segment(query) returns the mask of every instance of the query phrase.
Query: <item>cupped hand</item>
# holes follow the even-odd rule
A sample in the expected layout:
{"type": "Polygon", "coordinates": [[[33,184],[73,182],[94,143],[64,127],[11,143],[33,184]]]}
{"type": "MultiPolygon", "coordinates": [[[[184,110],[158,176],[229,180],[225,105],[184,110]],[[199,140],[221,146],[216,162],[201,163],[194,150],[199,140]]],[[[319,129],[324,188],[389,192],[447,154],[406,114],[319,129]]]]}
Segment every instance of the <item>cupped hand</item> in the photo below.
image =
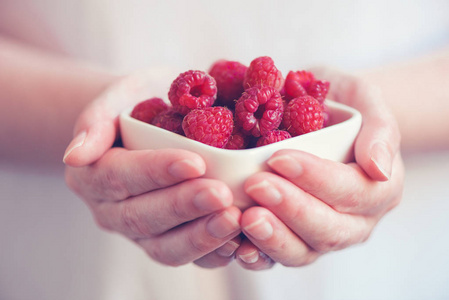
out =
{"type": "Polygon", "coordinates": [[[118,115],[124,108],[155,95],[147,95],[149,87],[156,86],[161,77],[148,72],[120,79],[88,106],[80,116],[75,127],[74,138],[68,147],[64,156],[67,185],[87,204],[99,226],[105,229],[122,234],[142,247],[150,257],[163,264],[177,266],[193,262],[203,267],[215,267],[227,265],[233,259],[232,255],[240,243],[240,210],[233,205],[233,197],[228,187],[220,181],[201,178],[205,171],[205,163],[199,155],[183,150],[167,149],[130,151],[120,147],[112,147],[118,139],[118,115]]]}
{"type": "Polygon", "coordinates": [[[314,69],[315,76],[331,81],[331,89],[329,98],[356,108],[361,112],[363,119],[362,128],[355,142],[355,161],[347,164],[326,160],[304,152],[292,150],[280,150],[266,162],[273,172],[264,172],[256,174],[246,181],[245,190],[259,206],[255,206],[245,211],[241,218],[241,226],[246,238],[236,253],[239,263],[245,268],[255,270],[270,268],[275,262],[288,266],[301,266],[309,264],[325,253],[342,249],[366,241],[380,219],[400,202],[403,188],[404,170],[400,152],[400,134],[395,120],[384,103],[378,90],[356,77],[325,68],[324,72],[314,69]]]}

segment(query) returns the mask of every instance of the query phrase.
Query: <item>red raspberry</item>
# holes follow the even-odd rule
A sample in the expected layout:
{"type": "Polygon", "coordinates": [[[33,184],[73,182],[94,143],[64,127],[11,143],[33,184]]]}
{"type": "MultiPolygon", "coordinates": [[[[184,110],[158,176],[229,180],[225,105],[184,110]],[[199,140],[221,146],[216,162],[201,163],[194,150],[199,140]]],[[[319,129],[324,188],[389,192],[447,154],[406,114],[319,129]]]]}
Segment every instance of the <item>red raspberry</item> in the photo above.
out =
{"type": "Polygon", "coordinates": [[[321,80],[318,80],[311,82],[307,90],[307,94],[313,97],[319,101],[321,103],[323,103],[326,98],[327,94],[329,90],[330,84],[328,81],[321,80]]]}
{"type": "Polygon", "coordinates": [[[160,98],[154,97],[141,102],[136,105],[133,109],[130,115],[134,118],[143,122],[150,123],[156,115],[162,111],[167,109],[167,104],[160,98]]]}
{"type": "Polygon", "coordinates": [[[264,57],[259,57],[253,60],[247,70],[245,75],[243,84],[245,89],[257,85],[268,86],[272,87],[278,91],[280,91],[284,84],[284,79],[281,72],[278,70],[274,64],[274,62],[271,58],[267,56],[262,56],[264,57]]]}
{"type": "Polygon", "coordinates": [[[284,86],[285,90],[285,98],[288,100],[307,95],[307,90],[309,86],[315,79],[313,73],[306,71],[290,71],[287,75],[284,86]]]}
{"type": "Polygon", "coordinates": [[[234,129],[228,142],[225,147],[227,149],[238,150],[247,148],[247,147],[249,143],[249,136],[246,135],[239,130],[238,127],[234,127],[234,129]]]}
{"type": "Polygon", "coordinates": [[[216,98],[217,89],[215,80],[213,77],[202,71],[194,70],[190,70],[179,75],[172,83],[168,95],[169,99],[175,109],[184,115],[193,109],[209,107],[212,106],[216,98]]]}
{"type": "Polygon", "coordinates": [[[266,86],[255,86],[245,91],[236,104],[235,111],[237,125],[242,128],[245,133],[258,137],[278,128],[281,122],[284,108],[282,99],[280,93],[274,88],[266,86]]]}
{"type": "Polygon", "coordinates": [[[282,130],[274,130],[269,132],[265,135],[261,137],[257,140],[256,147],[258,147],[278,142],[286,139],[291,138],[291,136],[289,132],[282,130]]]}
{"type": "Polygon", "coordinates": [[[216,80],[217,90],[217,98],[216,105],[222,106],[226,106],[233,109],[235,105],[235,101],[240,97],[244,90],[243,85],[243,81],[244,77],[247,67],[240,63],[235,61],[219,60],[213,64],[209,72],[210,75],[216,80]]]}
{"type": "Polygon", "coordinates": [[[185,135],[184,134],[182,127],[182,123],[184,116],[182,115],[177,111],[172,108],[169,108],[157,114],[154,118],[151,124],[156,126],[167,130],[181,135],[185,135]]]}
{"type": "Polygon", "coordinates": [[[234,124],[232,111],[225,107],[216,106],[214,107],[209,107],[202,109],[194,109],[185,116],[182,124],[186,137],[190,138],[205,144],[219,148],[223,148],[227,143],[232,133],[234,124]]]}
{"type": "Polygon", "coordinates": [[[285,129],[293,136],[295,136],[314,131],[321,129],[323,126],[324,118],[322,105],[314,98],[310,96],[302,96],[294,99],[290,101],[285,111],[284,110],[283,125],[285,129]]]}

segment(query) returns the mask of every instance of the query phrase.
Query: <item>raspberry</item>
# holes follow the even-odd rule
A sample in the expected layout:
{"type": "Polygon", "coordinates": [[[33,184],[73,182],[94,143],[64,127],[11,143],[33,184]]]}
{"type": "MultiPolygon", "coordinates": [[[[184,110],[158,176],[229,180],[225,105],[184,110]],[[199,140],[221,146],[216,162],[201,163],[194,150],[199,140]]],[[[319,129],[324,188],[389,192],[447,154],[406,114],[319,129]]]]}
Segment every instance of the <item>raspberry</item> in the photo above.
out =
{"type": "Polygon", "coordinates": [[[225,147],[226,149],[230,149],[234,150],[243,149],[247,148],[247,147],[249,143],[249,136],[246,135],[239,130],[238,127],[234,127],[234,129],[228,142],[225,147]]]}
{"type": "Polygon", "coordinates": [[[315,79],[313,73],[306,71],[290,71],[287,75],[284,86],[285,90],[285,98],[288,100],[307,95],[307,90],[309,86],[315,79]]]}
{"type": "Polygon", "coordinates": [[[258,137],[278,128],[282,120],[283,110],[283,103],[280,93],[272,87],[264,86],[256,86],[246,90],[236,104],[235,111],[237,125],[242,128],[245,133],[258,137]]]}
{"type": "Polygon", "coordinates": [[[289,133],[293,136],[295,136],[314,131],[321,129],[323,126],[324,118],[322,105],[314,98],[310,96],[302,96],[294,99],[290,101],[284,113],[283,121],[283,125],[289,133]]]}
{"type": "Polygon", "coordinates": [[[214,106],[216,107],[209,107],[202,109],[194,109],[185,116],[182,124],[186,137],[190,138],[205,144],[219,148],[223,148],[227,143],[233,130],[233,125],[234,125],[232,112],[227,107],[214,106]]]}
{"type": "Polygon", "coordinates": [[[165,110],[156,115],[151,123],[153,125],[181,135],[185,135],[184,134],[182,127],[182,123],[184,116],[182,115],[177,111],[172,108],[169,108],[165,110]]]}
{"type": "Polygon", "coordinates": [[[235,105],[235,101],[240,97],[244,90],[243,85],[243,81],[244,77],[247,67],[240,63],[235,61],[219,60],[213,64],[209,72],[210,75],[216,80],[217,90],[217,96],[216,105],[222,106],[226,106],[233,109],[235,105]]]}
{"type": "Polygon", "coordinates": [[[326,97],[329,90],[330,84],[328,81],[321,80],[317,80],[310,83],[310,84],[307,90],[307,94],[313,97],[319,101],[321,103],[323,103],[326,97]]]}
{"type": "Polygon", "coordinates": [[[202,71],[194,70],[190,70],[179,75],[172,83],[168,95],[169,99],[175,109],[184,115],[193,109],[209,107],[212,106],[216,98],[217,90],[215,79],[213,77],[202,71]]]}
{"type": "Polygon", "coordinates": [[[282,130],[274,130],[269,132],[265,135],[261,137],[257,140],[256,147],[258,147],[278,142],[286,139],[291,138],[291,136],[289,132],[282,130]]]}
{"type": "Polygon", "coordinates": [[[274,64],[274,61],[270,57],[266,56],[262,56],[255,59],[251,62],[245,74],[244,80],[243,84],[245,89],[254,86],[259,85],[272,87],[278,91],[280,91],[284,84],[284,79],[281,72],[278,70],[274,64]]]}
{"type": "Polygon", "coordinates": [[[150,123],[157,114],[164,110],[168,107],[166,103],[160,98],[154,97],[141,102],[136,105],[133,109],[130,115],[134,118],[143,122],[150,123]]]}

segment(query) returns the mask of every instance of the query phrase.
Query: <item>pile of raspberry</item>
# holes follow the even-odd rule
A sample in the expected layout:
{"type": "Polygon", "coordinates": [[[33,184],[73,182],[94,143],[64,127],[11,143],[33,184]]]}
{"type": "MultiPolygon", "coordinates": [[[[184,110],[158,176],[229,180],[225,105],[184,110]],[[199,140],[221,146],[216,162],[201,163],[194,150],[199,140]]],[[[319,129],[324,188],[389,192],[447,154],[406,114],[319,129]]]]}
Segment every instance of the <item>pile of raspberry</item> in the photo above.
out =
{"type": "Polygon", "coordinates": [[[214,63],[208,72],[192,70],[182,73],[172,82],[168,93],[169,105],[162,99],[156,97],[137,103],[130,115],[139,120],[187,137],[214,147],[229,149],[244,149],[262,146],[321,129],[326,125],[328,114],[324,101],[329,89],[329,82],[316,79],[313,73],[303,70],[289,72],[285,78],[275,65],[273,60],[267,56],[255,58],[248,67],[236,61],[220,60],[214,63]]]}

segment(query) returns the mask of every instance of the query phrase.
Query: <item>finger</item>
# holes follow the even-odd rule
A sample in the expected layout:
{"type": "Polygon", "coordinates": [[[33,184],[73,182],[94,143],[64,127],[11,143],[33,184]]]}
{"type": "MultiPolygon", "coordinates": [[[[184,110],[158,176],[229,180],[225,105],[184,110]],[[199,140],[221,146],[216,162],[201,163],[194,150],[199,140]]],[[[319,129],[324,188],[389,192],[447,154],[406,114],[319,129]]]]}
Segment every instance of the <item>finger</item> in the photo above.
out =
{"type": "Polygon", "coordinates": [[[254,201],[270,210],[275,215],[308,245],[318,252],[325,252],[342,249],[354,244],[360,243],[366,240],[375,224],[376,218],[367,218],[357,215],[345,214],[339,213],[323,202],[299,188],[289,181],[272,173],[259,173],[249,179],[245,185],[245,189],[254,201]]]}
{"type": "Polygon", "coordinates": [[[243,239],[241,246],[237,250],[236,255],[238,263],[244,268],[250,270],[264,270],[269,269],[273,267],[275,263],[271,258],[260,250],[248,239],[243,239]]]}
{"type": "Polygon", "coordinates": [[[227,265],[234,260],[234,254],[240,245],[241,241],[240,235],[231,240],[225,243],[225,244],[214,251],[194,261],[195,264],[201,267],[206,268],[211,268],[222,267],[227,265]]]}
{"type": "Polygon", "coordinates": [[[76,192],[85,198],[100,201],[116,201],[158,189],[170,186],[188,179],[194,178],[204,175],[206,166],[203,159],[197,154],[183,150],[168,149],[160,150],[147,150],[131,151],[121,148],[113,148],[108,151],[100,160],[93,164],[82,168],[69,168],[66,173],[66,180],[68,185],[76,192]]]}
{"type": "Polygon", "coordinates": [[[348,105],[355,108],[361,112],[363,121],[360,132],[355,144],[355,157],[357,162],[370,177],[374,180],[385,181],[391,178],[392,167],[394,159],[400,149],[400,132],[396,121],[392,113],[383,100],[379,89],[356,76],[342,72],[336,69],[326,68],[313,69],[315,73],[331,82],[331,87],[329,93],[329,98],[348,105]]]}
{"type": "Polygon", "coordinates": [[[94,214],[98,224],[105,229],[120,232],[130,238],[146,238],[161,234],[177,226],[204,216],[214,212],[220,211],[232,205],[233,199],[232,193],[226,185],[219,181],[208,179],[196,179],[184,182],[172,187],[147,193],[118,202],[102,202],[93,206],[94,214]]]}
{"type": "Polygon", "coordinates": [[[258,249],[267,255],[273,260],[286,266],[297,267],[309,264],[316,260],[319,254],[311,249],[306,243],[271,212],[265,208],[261,207],[251,207],[243,213],[241,221],[242,231],[258,249]]]}
{"type": "MultiPolygon", "coordinates": [[[[280,150],[273,155],[267,162],[270,167],[279,174],[292,182],[303,190],[321,200],[341,213],[345,213],[374,215],[385,209],[394,198],[390,197],[387,198],[383,195],[390,195],[395,187],[395,182],[401,176],[395,176],[394,182],[380,182],[371,180],[361,168],[356,163],[344,164],[328,160],[322,159],[306,152],[291,150],[280,150]]],[[[398,172],[402,169],[398,167],[398,172]]]]}
{"type": "Polygon", "coordinates": [[[74,138],[69,144],[64,154],[63,161],[66,165],[76,167],[85,166],[90,164],[99,159],[113,144],[117,137],[118,127],[118,119],[119,107],[114,111],[106,101],[100,101],[97,103],[93,103],[82,113],[77,122],[74,132],[74,138]]]}
{"type": "Polygon", "coordinates": [[[240,228],[239,224],[241,213],[237,207],[230,207],[216,214],[199,219],[175,228],[167,233],[148,239],[141,239],[136,242],[142,246],[150,257],[161,263],[172,266],[177,266],[186,264],[196,260],[224,245],[226,242],[240,234],[240,228]]]}
{"type": "Polygon", "coordinates": [[[384,181],[390,180],[392,176],[393,166],[393,161],[398,154],[400,149],[400,133],[396,122],[392,116],[385,110],[376,112],[374,108],[370,107],[366,111],[362,111],[363,123],[354,147],[356,161],[373,180],[384,181]]]}

